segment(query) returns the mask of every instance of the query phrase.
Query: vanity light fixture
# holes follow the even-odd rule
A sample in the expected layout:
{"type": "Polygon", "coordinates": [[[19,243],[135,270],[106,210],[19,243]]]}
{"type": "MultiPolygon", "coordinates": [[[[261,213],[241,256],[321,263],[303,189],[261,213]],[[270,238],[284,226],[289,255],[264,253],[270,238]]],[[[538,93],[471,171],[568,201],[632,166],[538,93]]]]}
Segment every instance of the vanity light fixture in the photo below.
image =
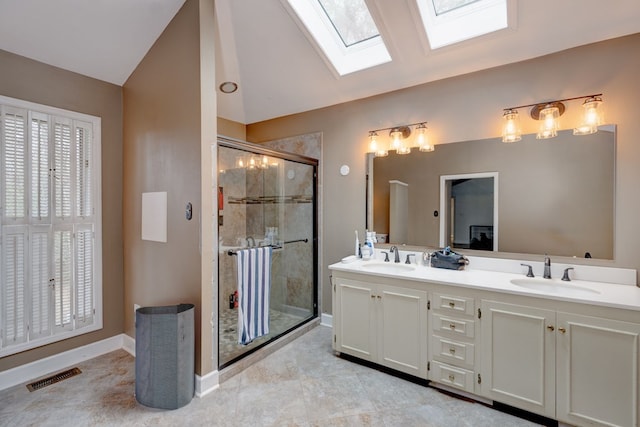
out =
{"type": "Polygon", "coordinates": [[[581,124],[574,129],[574,135],[585,135],[597,132],[597,126],[603,123],[602,104],[601,94],[589,95],[558,100],[541,103],[525,105],[515,107],[505,108],[503,113],[504,125],[503,123],[502,141],[506,143],[511,143],[521,140],[521,132],[519,120],[518,109],[532,107],[530,115],[533,119],[541,121],[536,136],[537,139],[546,139],[555,137],[559,128],[559,118],[564,112],[566,107],[563,102],[581,99],[585,99],[583,106],[585,110],[584,117],[581,124]]]}
{"type": "Polygon", "coordinates": [[[504,111],[503,118],[505,121],[503,128],[502,141],[506,143],[510,143],[520,141],[522,138],[519,116],[518,111],[513,109],[509,109],[504,111]]]}
{"type": "Polygon", "coordinates": [[[584,112],[583,121],[578,127],[573,130],[573,135],[588,135],[597,132],[598,126],[604,124],[604,114],[602,106],[602,99],[596,95],[586,99],[583,104],[584,112]]]}
{"type": "Polygon", "coordinates": [[[417,147],[422,151],[434,151],[433,145],[428,142],[426,122],[419,122],[406,125],[378,129],[369,131],[369,152],[373,153],[377,157],[387,156],[389,150],[395,150],[397,154],[406,154],[410,153],[413,146],[417,147]],[[377,132],[389,129],[389,135],[391,140],[388,149],[379,141],[377,132]],[[416,140],[414,144],[409,144],[405,141],[411,136],[412,132],[411,127],[415,127],[417,134],[416,140]]]}

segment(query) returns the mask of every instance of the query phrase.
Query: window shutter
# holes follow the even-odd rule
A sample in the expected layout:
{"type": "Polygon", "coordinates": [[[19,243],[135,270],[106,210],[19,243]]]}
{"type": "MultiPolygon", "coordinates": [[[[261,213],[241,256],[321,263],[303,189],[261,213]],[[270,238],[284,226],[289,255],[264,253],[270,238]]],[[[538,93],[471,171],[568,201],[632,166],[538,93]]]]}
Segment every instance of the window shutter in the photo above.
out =
{"type": "Polygon", "coordinates": [[[89,123],[76,122],[75,133],[76,157],[76,215],[79,217],[91,217],[93,212],[92,187],[93,171],[92,156],[93,152],[91,126],[89,123]]]}
{"type": "Polygon", "coordinates": [[[2,111],[2,132],[4,149],[2,162],[4,191],[4,217],[8,219],[21,219],[26,217],[26,161],[27,155],[26,132],[26,111],[5,107],[2,111]]]}
{"type": "Polygon", "coordinates": [[[30,261],[31,305],[30,339],[50,335],[51,331],[50,305],[51,305],[52,284],[50,274],[50,234],[48,226],[37,226],[32,229],[30,237],[31,253],[30,261]]]}
{"type": "Polygon", "coordinates": [[[67,120],[56,118],[54,124],[54,151],[53,162],[55,202],[55,215],[56,219],[67,220],[71,218],[72,212],[71,206],[72,200],[72,182],[71,169],[72,165],[71,152],[72,148],[71,137],[71,123],[67,120]]]}
{"type": "Polygon", "coordinates": [[[9,226],[3,228],[2,239],[2,285],[2,316],[3,330],[2,343],[3,347],[20,343],[26,341],[27,335],[27,318],[26,314],[27,300],[26,280],[27,275],[26,258],[27,243],[26,226],[9,226]]]}
{"type": "Polygon", "coordinates": [[[49,127],[48,116],[37,113],[30,113],[31,133],[30,137],[31,145],[30,155],[31,165],[31,219],[45,219],[49,217],[49,127]]]}
{"type": "Polygon", "coordinates": [[[76,287],[77,291],[76,312],[76,326],[81,327],[93,323],[94,307],[94,267],[94,234],[91,226],[80,226],[76,232],[76,255],[75,259],[76,271],[76,287]]]}
{"type": "Polygon", "coordinates": [[[55,331],[64,330],[72,329],[72,244],[72,230],[68,229],[54,230],[54,304],[55,308],[54,313],[54,327],[55,331]]]}

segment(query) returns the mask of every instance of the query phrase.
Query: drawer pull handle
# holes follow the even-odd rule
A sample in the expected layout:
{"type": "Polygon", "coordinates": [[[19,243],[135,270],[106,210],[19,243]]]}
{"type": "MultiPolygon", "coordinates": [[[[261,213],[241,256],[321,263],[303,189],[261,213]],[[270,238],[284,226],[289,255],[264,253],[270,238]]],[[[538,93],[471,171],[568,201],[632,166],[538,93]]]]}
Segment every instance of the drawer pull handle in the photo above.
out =
{"type": "Polygon", "coordinates": [[[559,331],[564,334],[565,332],[566,334],[566,329],[561,327],[562,328],[558,328],[559,331]]]}
{"type": "Polygon", "coordinates": [[[456,327],[456,325],[452,323],[450,325],[449,323],[449,328],[451,329],[455,329],[456,327]]]}
{"type": "Polygon", "coordinates": [[[452,354],[455,354],[456,350],[455,348],[449,348],[449,352],[452,354]]]}
{"type": "Polygon", "coordinates": [[[453,302],[449,302],[449,306],[452,308],[456,307],[455,306],[455,303],[453,302]]]}
{"type": "Polygon", "coordinates": [[[547,325],[547,329],[550,331],[554,331],[555,329],[553,325],[549,325],[548,327],[547,325]]]}
{"type": "Polygon", "coordinates": [[[452,374],[449,374],[449,377],[448,377],[451,382],[454,382],[455,378],[456,377],[452,374]]]}

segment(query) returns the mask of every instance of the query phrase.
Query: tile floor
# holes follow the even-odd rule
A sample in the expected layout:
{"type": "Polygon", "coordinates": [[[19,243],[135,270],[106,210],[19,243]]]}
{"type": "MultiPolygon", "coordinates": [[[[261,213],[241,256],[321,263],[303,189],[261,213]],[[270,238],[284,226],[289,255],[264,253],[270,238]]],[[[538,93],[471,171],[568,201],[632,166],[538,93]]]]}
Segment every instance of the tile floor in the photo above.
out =
{"type": "Polygon", "coordinates": [[[238,320],[238,311],[226,309],[221,311],[220,318],[220,326],[221,332],[219,338],[219,354],[221,366],[235,358],[295,326],[305,320],[305,318],[282,312],[278,310],[270,309],[270,333],[262,337],[256,339],[248,345],[244,345],[238,344],[238,334],[237,330],[238,320]]]}
{"type": "Polygon", "coordinates": [[[422,386],[335,356],[331,348],[331,329],[319,326],[224,383],[217,389],[203,398],[195,398],[185,407],[171,411],[151,409],[138,404],[134,397],[134,359],[122,349],[78,365],[83,374],[31,393],[21,385],[0,392],[0,426],[87,426],[102,425],[223,426],[473,426],[532,426],[536,424],[475,403],[452,397],[429,387],[422,386]]]}

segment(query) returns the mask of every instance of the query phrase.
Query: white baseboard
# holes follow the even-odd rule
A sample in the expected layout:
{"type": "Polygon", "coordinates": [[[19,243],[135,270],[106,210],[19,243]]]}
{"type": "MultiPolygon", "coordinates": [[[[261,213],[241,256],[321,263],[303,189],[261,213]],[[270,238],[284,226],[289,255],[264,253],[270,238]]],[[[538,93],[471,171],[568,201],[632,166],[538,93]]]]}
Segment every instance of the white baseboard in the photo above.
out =
{"type": "Polygon", "coordinates": [[[332,327],[332,316],[331,314],[323,313],[321,315],[321,325],[323,326],[332,327]]]}
{"type": "Polygon", "coordinates": [[[123,346],[122,348],[135,358],[136,348],[135,343],[135,339],[126,334],[122,334],[123,336],[123,346]]]}
{"type": "Polygon", "coordinates": [[[202,377],[196,374],[195,381],[195,395],[199,398],[204,396],[210,393],[219,387],[219,372],[220,371],[216,370],[202,377]]]}
{"type": "Polygon", "coordinates": [[[110,352],[118,350],[123,348],[123,333],[100,341],[70,350],[10,369],[0,372],[0,390],[12,387],[64,369],[74,365],[110,352]]]}

